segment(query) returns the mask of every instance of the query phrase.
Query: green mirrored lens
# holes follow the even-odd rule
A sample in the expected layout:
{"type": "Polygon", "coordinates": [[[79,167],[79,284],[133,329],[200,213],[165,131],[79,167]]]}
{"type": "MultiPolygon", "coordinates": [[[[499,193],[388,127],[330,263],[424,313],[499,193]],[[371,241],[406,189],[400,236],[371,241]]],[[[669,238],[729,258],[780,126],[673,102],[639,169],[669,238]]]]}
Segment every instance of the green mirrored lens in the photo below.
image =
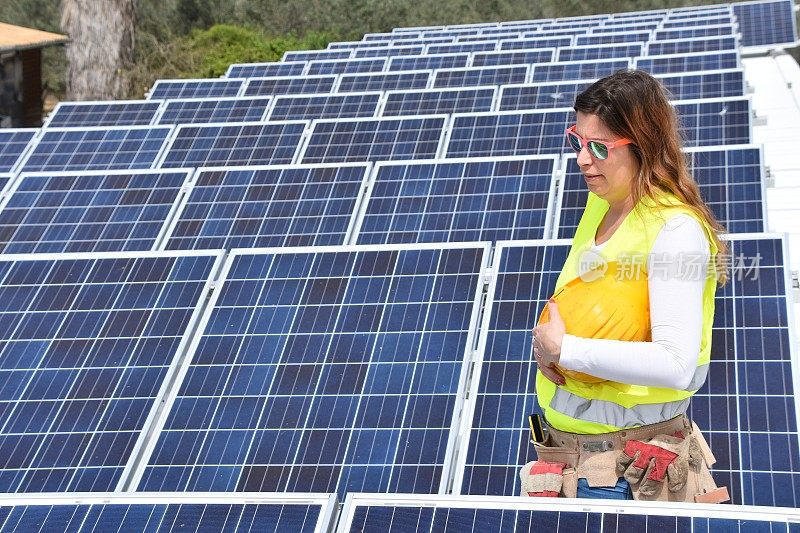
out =
{"type": "Polygon", "coordinates": [[[587,144],[589,149],[594,156],[598,159],[605,160],[608,156],[608,149],[605,144],[600,143],[595,141],[588,141],[587,144]]]}

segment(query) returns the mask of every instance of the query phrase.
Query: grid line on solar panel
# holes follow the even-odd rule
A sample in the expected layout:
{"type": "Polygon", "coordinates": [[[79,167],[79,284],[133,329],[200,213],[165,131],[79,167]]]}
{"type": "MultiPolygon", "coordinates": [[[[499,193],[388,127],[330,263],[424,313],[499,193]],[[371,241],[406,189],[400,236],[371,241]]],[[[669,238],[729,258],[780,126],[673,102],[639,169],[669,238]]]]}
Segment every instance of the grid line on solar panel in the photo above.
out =
{"type": "Polygon", "coordinates": [[[507,66],[474,67],[457,69],[442,69],[434,72],[433,88],[450,88],[487,86],[496,85],[500,86],[515,83],[524,83],[529,77],[530,65],[513,65],[507,66]]]}
{"type": "Polygon", "coordinates": [[[276,97],[269,115],[269,120],[310,120],[332,118],[348,118],[373,117],[377,115],[383,92],[373,91],[375,92],[354,93],[313,94],[298,96],[286,95],[276,97]]]}
{"type": "Polygon", "coordinates": [[[176,201],[189,175],[190,170],[168,171],[145,171],[90,172],[85,171],[79,174],[65,172],[21,174],[0,204],[0,253],[51,253],[153,250],[159,242],[165,225],[173,213],[176,201]]]}
{"type": "Polygon", "coordinates": [[[141,436],[153,415],[153,408],[176,368],[176,360],[184,350],[210,285],[210,279],[223,259],[219,251],[176,253],[147,252],[68,254],[6,255],[0,257],[0,289],[3,293],[2,363],[0,373],[4,382],[0,414],[0,492],[80,492],[117,490],[126,476],[129,459],[137,455],[141,436]]]}
{"type": "Polygon", "coordinates": [[[305,73],[307,65],[305,61],[299,62],[277,62],[249,63],[231,64],[223,77],[228,78],[270,77],[271,76],[299,76],[305,73]]]}
{"type": "Polygon", "coordinates": [[[705,146],[731,144],[747,144],[752,142],[752,124],[751,97],[716,98],[709,98],[694,100],[673,101],[680,121],[685,146],[705,146]]]}
{"type": "Polygon", "coordinates": [[[709,52],[699,52],[691,54],[681,54],[657,56],[645,56],[633,59],[633,68],[645,70],[652,74],[673,73],[684,73],[698,71],[732,69],[741,68],[738,51],[726,51],[720,52],[713,51],[709,52]]]}
{"type": "Polygon", "coordinates": [[[290,166],[203,168],[198,170],[173,222],[166,232],[165,249],[219,249],[294,246],[313,246],[342,245],[347,243],[353,226],[357,204],[365,187],[370,166],[362,163],[338,163],[331,165],[294,165],[290,166]]]}
{"type": "MultiPolygon", "coordinates": [[[[726,229],[727,233],[763,232],[766,227],[765,218],[766,214],[764,173],[762,151],[759,145],[734,145],[722,147],[717,146],[688,148],[684,151],[691,157],[690,172],[699,186],[701,195],[717,219],[726,229]]],[[[564,155],[562,180],[559,191],[555,213],[556,226],[554,238],[572,238],[588,196],[583,177],[575,162],[575,155],[564,155]]]]}
{"type": "Polygon", "coordinates": [[[354,92],[400,90],[424,89],[428,87],[432,75],[432,71],[422,70],[424,71],[416,71],[370,74],[341,75],[340,80],[336,88],[336,92],[354,92]]]}
{"type": "Polygon", "coordinates": [[[686,39],[698,37],[707,37],[731,35],[735,35],[739,32],[733,24],[725,24],[723,25],[717,25],[683,28],[667,30],[659,29],[654,32],[653,39],[659,41],[663,40],[686,39]]]}
{"type": "Polygon", "coordinates": [[[660,74],[654,75],[676,100],[745,96],[746,91],[745,86],[744,73],[742,69],[728,69],[716,71],[700,71],[692,73],[680,73],[660,74]]]}
{"type": "Polygon", "coordinates": [[[0,172],[11,172],[15,170],[19,162],[36,143],[31,143],[41,130],[33,129],[10,129],[0,128],[0,172]]]}
{"type": "Polygon", "coordinates": [[[361,73],[370,72],[382,72],[387,62],[387,58],[383,57],[367,58],[336,60],[330,60],[310,61],[308,65],[307,75],[321,75],[361,73]]]}
{"type": "Polygon", "coordinates": [[[468,88],[440,89],[428,89],[405,91],[387,91],[378,116],[392,116],[419,115],[481,111],[492,111],[496,91],[496,87],[470,87],[468,88]]]}
{"type": "Polygon", "coordinates": [[[272,532],[293,531],[305,533],[323,533],[332,527],[333,512],[336,502],[334,495],[257,494],[237,495],[214,493],[192,496],[179,493],[141,494],[126,497],[118,493],[96,493],[91,495],[72,496],[51,494],[41,495],[0,495],[0,532],[5,533],[28,531],[68,531],[76,533],[94,533],[104,531],[158,531],[162,533],[184,531],[257,531],[272,532]]]}
{"type": "Polygon", "coordinates": [[[53,171],[145,169],[152,168],[173,130],[173,126],[129,126],[124,127],[50,128],[44,129],[36,144],[20,162],[17,170],[26,172],[45,171],[53,171]]]}
{"type": "Polygon", "coordinates": [[[447,115],[423,115],[413,117],[357,119],[319,120],[312,122],[311,130],[299,154],[298,162],[309,163],[357,162],[391,160],[420,159],[431,159],[438,156],[446,130],[447,115]]]}
{"type": "Polygon", "coordinates": [[[548,48],[557,48],[561,47],[572,46],[574,42],[574,36],[564,36],[562,37],[523,38],[519,39],[501,40],[499,50],[504,51],[523,49],[548,48]]]}
{"type": "Polygon", "coordinates": [[[353,58],[382,57],[390,57],[406,55],[419,55],[423,54],[425,50],[425,46],[387,46],[383,47],[360,47],[354,50],[353,58]]]}
{"type": "Polygon", "coordinates": [[[324,49],[322,50],[286,51],[281,60],[283,62],[290,62],[322,60],[347,59],[351,57],[352,51],[347,49],[341,50],[336,50],[324,49]]]}
{"type": "Polygon", "coordinates": [[[686,39],[679,39],[664,41],[652,41],[647,44],[647,55],[660,55],[687,54],[699,52],[734,50],[738,50],[738,39],[734,36],[713,36],[711,37],[694,37],[686,39]]]}
{"type": "Polygon", "coordinates": [[[732,9],[735,14],[742,37],[742,46],[756,48],[760,46],[770,48],[777,44],[797,43],[797,31],[794,10],[794,2],[786,0],[780,0],[775,2],[744,2],[740,4],[733,4],[732,9]]]}
{"type": "MultiPolygon", "coordinates": [[[[786,253],[784,238],[773,234],[740,234],[729,239],[732,257],[742,256],[748,260],[733,263],[727,286],[717,289],[710,370],[704,386],[692,398],[688,413],[703,431],[717,458],[712,472],[718,485],[728,486],[733,503],[797,507],[800,457],[798,440],[796,399],[793,395],[793,377],[798,373],[792,364],[795,346],[789,289],[791,282],[784,264],[786,253]],[[760,258],[754,275],[751,264],[752,258],[760,258]]],[[[458,465],[465,465],[463,479],[457,479],[454,490],[469,493],[512,495],[518,493],[518,467],[534,457],[522,413],[534,413],[538,408],[530,388],[535,370],[530,357],[530,327],[551,291],[568,251],[569,241],[501,243],[495,257],[497,277],[490,286],[491,299],[484,316],[481,344],[484,356],[472,385],[472,403],[465,406],[465,420],[472,420],[470,441],[458,465]]]]}
{"type": "Polygon", "coordinates": [[[205,79],[169,80],[165,79],[157,80],[146,95],[147,100],[156,100],[190,98],[225,97],[234,97],[239,95],[246,80],[245,78],[213,78],[205,79]]]}
{"type": "Polygon", "coordinates": [[[506,85],[500,88],[499,102],[497,107],[497,111],[509,111],[538,110],[550,108],[562,108],[572,106],[576,96],[596,80],[579,80],[581,81],[548,82],[528,84],[506,85]]]}
{"type": "Polygon", "coordinates": [[[290,94],[327,93],[332,92],[338,79],[337,75],[319,75],[317,76],[281,77],[253,78],[248,78],[245,84],[242,92],[242,96],[258,96],[290,94]]]}
{"type": "Polygon", "coordinates": [[[168,399],[162,428],[136,484],[140,490],[335,491],[371,490],[428,493],[443,490],[455,444],[452,432],[472,343],[489,243],[288,249],[284,250],[234,251],[226,263],[223,280],[215,291],[194,344],[192,360],[176,396],[168,399]]]}
{"type": "Polygon", "coordinates": [[[491,66],[514,65],[542,63],[547,63],[553,60],[555,53],[555,49],[549,48],[539,48],[531,50],[512,50],[493,52],[486,52],[473,54],[472,66],[476,67],[491,66]]]}
{"type": "Polygon", "coordinates": [[[264,120],[272,101],[271,95],[263,97],[249,97],[186,99],[167,100],[164,104],[156,118],[155,124],[166,125],[231,122],[256,122],[264,120]]]}
{"type": "Polygon", "coordinates": [[[373,494],[354,494],[348,496],[341,513],[337,533],[353,533],[365,531],[383,531],[387,533],[410,533],[440,531],[467,533],[494,533],[514,531],[585,532],[605,531],[609,532],[658,531],[664,533],[723,531],[765,531],[790,533],[800,518],[800,513],[791,508],[766,508],[736,505],[714,506],[707,504],[674,503],[667,507],[641,502],[619,501],[615,504],[595,500],[590,503],[583,503],[579,500],[561,499],[542,502],[535,498],[476,496],[428,496],[373,494]]]}
{"type": "Polygon", "coordinates": [[[457,54],[479,52],[494,51],[497,46],[497,40],[492,41],[479,41],[468,43],[442,44],[430,45],[426,46],[425,55],[448,54],[457,54]]]}
{"type": "Polygon", "coordinates": [[[558,49],[558,54],[557,61],[561,62],[574,61],[584,61],[600,59],[606,59],[629,58],[637,57],[643,55],[643,45],[640,43],[611,43],[607,44],[599,44],[576,46],[558,49]]]}
{"type": "Polygon", "coordinates": [[[589,79],[601,78],[616,71],[630,68],[631,62],[629,59],[599,59],[601,60],[565,62],[556,62],[548,64],[537,64],[531,66],[531,82],[558,81],[589,79]]]}
{"type": "Polygon", "coordinates": [[[548,235],[555,197],[556,172],[560,166],[558,155],[537,157],[418,161],[406,163],[378,163],[365,198],[354,234],[356,244],[493,241],[512,239],[543,238],[548,235]]]}
{"type": "Polygon", "coordinates": [[[60,102],[48,117],[42,127],[79,127],[148,125],[152,123],[162,104],[161,100],[126,100],[110,102],[60,102]]]}
{"type": "Polygon", "coordinates": [[[609,44],[614,44],[630,42],[648,42],[653,36],[653,31],[622,31],[624,32],[604,33],[594,33],[586,35],[576,36],[574,45],[579,46],[609,44]]]}
{"type": "Polygon", "coordinates": [[[460,54],[446,54],[411,56],[396,56],[391,58],[387,70],[391,72],[419,70],[433,70],[449,68],[462,68],[467,66],[470,60],[471,55],[465,52],[460,54]]]}
{"type": "Polygon", "coordinates": [[[303,135],[309,125],[309,121],[294,121],[278,122],[256,122],[189,125],[177,125],[174,135],[165,149],[159,164],[159,168],[279,164],[293,163],[300,148],[303,135]]]}

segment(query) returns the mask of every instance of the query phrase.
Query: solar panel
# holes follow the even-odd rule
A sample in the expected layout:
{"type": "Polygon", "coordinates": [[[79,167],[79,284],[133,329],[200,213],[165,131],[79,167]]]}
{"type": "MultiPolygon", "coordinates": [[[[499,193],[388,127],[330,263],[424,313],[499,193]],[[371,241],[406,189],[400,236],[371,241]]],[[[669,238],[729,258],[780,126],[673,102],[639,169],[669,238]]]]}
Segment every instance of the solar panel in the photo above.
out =
{"type": "Polygon", "coordinates": [[[589,32],[589,28],[560,28],[558,29],[538,30],[525,33],[522,39],[533,38],[541,38],[563,36],[575,36],[585,34],[589,32]]]}
{"type": "MultiPolygon", "coordinates": [[[[391,38],[388,37],[380,41],[346,41],[332,42],[328,43],[327,49],[336,50],[348,49],[354,51],[354,52],[362,48],[369,48],[390,46],[391,38]]],[[[350,56],[355,58],[355,55],[350,56]]]]}
{"type": "Polygon", "coordinates": [[[291,51],[285,51],[282,61],[288,62],[289,61],[306,61],[325,60],[346,59],[351,58],[352,50],[346,49],[341,49],[337,50],[313,50],[291,51]]]}
{"type": "Polygon", "coordinates": [[[478,28],[474,29],[465,28],[458,30],[443,30],[427,31],[422,33],[421,37],[425,38],[430,37],[454,37],[469,35],[477,35],[479,32],[478,28]]]}
{"type": "Polygon", "coordinates": [[[383,71],[388,59],[380,58],[368,58],[337,60],[310,61],[307,73],[310,75],[316,75],[339,74],[346,73],[351,74],[356,73],[379,72],[383,71]]]}
{"type": "Polygon", "coordinates": [[[0,257],[0,290],[4,295],[2,309],[2,396],[0,417],[0,492],[109,492],[119,489],[129,459],[137,453],[139,436],[149,420],[158,396],[163,393],[162,384],[170,379],[176,370],[175,360],[185,348],[185,335],[199,316],[198,305],[207,295],[210,277],[222,255],[208,251],[182,254],[149,253],[8,255],[0,257]]]}
{"type": "Polygon", "coordinates": [[[230,123],[195,125],[178,125],[174,135],[165,149],[164,154],[159,166],[163,168],[279,164],[292,163],[300,147],[302,136],[309,124],[306,120],[291,122],[243,123],[230,123]]]}
{"type": "Polygon", "coordinates": [[[457,397],[464,380],[480,298],[481,277],[489,251],[488,244],[347,247],[330,250],[291,249],[257,252],[234,251],[224,268],[225,277],[213,293],[187,373],[174,399],[168,399],[166,419],[137,486],[139,490],[228,491],[361,491],[434,493],[444,489],[449,473],[446,466],[454,451],[453,416],[460,406],[457,397]]]}
{"type": "Polygon", "coordinates": [[[300,163],[330,163],[350,161],[359,162],[389,160],[424,159],[436,157],[444,135],[446,115],[428,115],[426,116],[391,118],[322,120],[313,123],[311,132],[299,158],[300,163]]]}
{"type": "Polygon", "coordinates": [[[282,531],[293,531],[305,533],[323,533],[331,527],[335,498],[312,495],[307,496],[287,494],[261,495],[249,495],[245,501],[239,496],[215,493],[198,496],[170,493],[131,496],[108,493],[76,496],[52,495],[32,497],[7,496],[0,498],[0,533],[28,531],[67,531],[79,533],[106,531],[157,531],[161,532],[196,531],[260,531],[278,533],[282,531]]]}
{"type": "Polygon", "coordinates": [[[349,75],[342,75],[336,91],[340,92],[382,91],[395,90],[402,90],[423,89],[428,87],[431,71],[410,71],[412,72],[371,74],[349,75]]]}
{"type": "Polygon", "coordinates": [[[685,146],[706,146],[730,144],[747,144],[752,142],[751,102],[748,96],[738,98],[728,98],[693,100],[674,102],[679,117],[685,146]]]}
{"type": "Polygon", "coordinates": [[[730,5],[724,4],[716,6],[687,6],[677,7],[669,10],[669,17],[673,19],[700,17],[707,17],[713,15],[726,15],[731,13],[730,5]]]}
{"type": "Polygon", "coordinates": [[[243,91],[243,97],[271,95],[294,94],[325,93],[332,92],[337,80],[337,75],[322,75],[318,76],[283,77],[261,78],[249,78],[243,91]]]}
{"type": "Polygon", "coordinates": [[[18,162],[25,154],[32,144],[31,142],[37,134],[39,130],[35,129],[12,129],[0,128],[0,172],[11,172],[15,167],[18,162]]]}
{"type": "Polygon", "coordinates": [[[477,497],[466,499],[455,496],[434,496],[358,494],[348,498],[342,511],[338,532],[384,531],[388,533],[416,533],[436,531],[457,531],[463,533],[489,533],[514,531],[583,532],[602,531],[606,532],[657,531],[663,533],[737,531],[786,532],[793,531],[800,516],[795,509],[756,508],[730,505],[718,506],[691,504],[672,504],[668,507],[621,501],[607,502],[600,500],[549,499],[509,497],[477,497]]]}
{"type": "Polygon", "coordinates": [[[745,47],[766,46],[780,44],[797,43],[797,34],[794,10],[794,3],[788,0],[779,0],[770,2],[746,2],[733,4],[732,8],[737,20],[742,37],[741,45],[745,47]]]}
{"type": "Polygon", "coordinates": [[[501,40],[499,44],[500,50],[504,51],[525,49],[548,48],[557,48],[561,47],[572,46],[574,40],[574,36],[563,36],[559,37],[527,38],[505,40],[501,40]]]}
{"type": "Polygon", "coordinates": [[[161,105],[162,101],[150,100],[130,100],[128,101],[100,102],[60,102],[47,119],[43,127],[78,127],[147,125],[151,124],[161,105]]]}
{"type": "Polygon", "coordinates": [[[356,205],[365,186],[369,165],[361,163],[338,163],[334,165],[205,168],[199,171],[192,183],[188,193],[179,206],[178,215],[167,231],[166,249],[188,249],[249,248],[271,246],[320,246],[345,244],[350,233],[356,205]]]}
{"type": "Polygon", "coordinates": [[[615,24],[607,24],[593,28],[588,33],[588,35],[597,34],[623,33],[632,32],[651,32],[660,27],[660,22],[632,22],[615,24]]]}
{"type": "Polygon", "coordinates": [[[517,65],[512,66],[474,67],[458,69],[445,69],[436,71],[433,83],[433,88],[460,87],[472,87],[510,84],[515,83],[522,83],[528,80],[529,65],[517,65]]]}
{"type": "Polygon", "coordinates": [[[567,150],[564,133],[567,126],[574,122],[574,112],[570,107],[551,110],[515,112],[473,113],[453,116],[451,129],[447,140],[445,154],[446,158],[461,157],[482,157],[557,154],[567,150]]]}
{"type": "Polygon", "coordinates": [[[653,33],[650,31],[622,31],[624,32],[602,33],[594,33],[586,35],[580,35],[575,38],[575,45],[578,46],[625,43],[632,42],[648,42],[652,37],[653,33]]]}
{"type": "Polygon", "coordinates": [[[560,62],[548,64],[538,64],[532,66],[532,76],[530,81],[534,82],[557,81],[595,79],[609,75],[618,70],[630,68],[630,59],[599,59],[601,60],[566,62],[560,62]]]}
{"type": "Polygon", "coordinates": [[[376,115],[382,96],[382,92],[367,92],[365,93],[312,95],[302,96],[282,96],[276,97],[274,105],[270,114],[270,120],[311,120],[325,118],[345,118],[372,117],[376,115]]]}
{"type": "Polygon", "coordinates": [[[418,37],[422,32],[409,28],[403,28],[401,32],[393,32],[389,33],[385,32],[381,33],[368,33],[363,36],[363,41],[380,41],[388,39],[393,39],[400,35],[412,37],[418,37]]]}
{"type": "Polygon", "coordinates": [[[234,64],[230,65],[224,77],[231,78],[239,78],[284,76],[299,76],[305,73],[307,63],[303,61],[297,62],[275,62],[234,64]]]}
{"type": "Polygon", "coordinates": [[[273,97],[265,97],[190,99],[170,100],[166,101],[163,109],[156,122],[158,124],[183,124],[233,122],[255,122],[264,120],[273,97]]]}
{"type": "Polygon", "coordinates": [[[611,44],[596,44],[564,48],[558,49],[558,61],[562,62],[569,61],[584,61],[601,59],[632,58],[642,55],[644,46],[640,43],[613,43],[611,44]]]}
{"type": "Polygon", "coordinates": [[[662,29],[668,29],[697,26],[704,26],[728,24],[732,24],[734,21],[731,15],[729,14],[713,14],[706,16],[697,16],[682,18],[681,19],[669,18],[665,19],[662,24],[662,29]]]}
{"type": "Polygon", "coordinates": [[[736,27],[732,24],[725,24],[723,25],[716,25],[662,30],[660,29],[654,32],[654,39],[659,41],[663,40],[686,39],[701,37],[708,37],[734,35],[738,33],[736,27]]]}
{"type": "Polygon", "coordinates": [[[0,192],[4,191],[7,185],[11,182],[13,175],[11,174],[0,174],[0,192]]]}
{"type": "Polygon", "coordinates": [[[599,20],[606,17],[596,17],[598,18],[587,20],[579,20],[574,18],[566,19],[561,19],[549,24],[544,24],[540,27],[543,32],[556,29],[562,29],[577,30],[582,28],[585,29],[589,29],[598,25],[599,20]]]}
{"type": "Polygon", "coordinates": [[[165,80],[157,80],[147,95],[147,99],[154,100],[190,98],[227,97],[238,96],[246,80],[242,78],[230,78],[224,79],[216,78],[211,79],[165,80]]]}
{"type": "Polygon", "coordinates": [[[165,143],[174,129],[170,126],[131,126],[127,127],[65,128],[46,128],[35,146],[25,159],[21,162],[19,170],[28,172],[41,171],[60,171],[134,169],[147,169],[152,167],[160,154],[165,143]]]}
{"type": "Polygon", "coordinates": [[[425,46],[419,45],[417,46],[388,46],[364,48],[359,48],[354,51],[353,56],[355,58],[382,57],[391,57],[405,55],[419,55],[423,54],[425,46]]]}
{"type": "Polygon", "coordinates": [[[427,38],[423,39],[419,38],[399,38],[391,41],[391,46],[424,46],[432,44],[452,43],[455,42],[453,38],[447,37],[437,37],[435,38],[427,38]]]}
{"type": "MultiPolygon", "coordinates": [[[[742,263],[734,260],[729,284],[717,291],[711,362],[708,379],[702,389],[693,397],[688,413],[703,430],[717,459],[713,473],[718,484],[728,486],[733,503],[798,507],[798,439],[792,380],[792,351],[795,342],[789,330],[787,290],[792,286],[784,265],[785,251],[783,237],[767,234],[751,234],[731,238],[731,257],[742,257],[742,263]],[[759,261],[755,274],[749,269],[756,257],[759,261]]],[[[530,356],[530,329],[551,292],[568,250],[568,241],[501,243],[495,253],[496,278],[491,281],[482,331],[480,360],[476,367],[464,419],[470,436],[455,471],[464,473],[456,478],[453,490],[466,494],[493,494],[514,495],[519,493],[518,468],[534,456],[524,416],[538,410],[532,386],[535,369],[530,356]]]]}
{"type": "Polygon", "coordinates": [[[392,116],[438,114],[445,113],[450,114],[459,112],[491,111],[496,91],[495,87],[477,87],[475,88],[438,89],[431,89],[411,91],[387,91],[385,102],[380,116],[392,116]]]}
{"type": "Polygon", "coordinates": [[[523,33],[518,31],[498,30],[496,32],[488,33],[482,32],[481,34],[474,36],[468,36],[458,37],[456,40],[457,43],[463,43],[484,42],[488,40],[495,42],[506,39],[509,40],[518,39],[522,37],[523,33]]]}
{"type": "Polygon", "coordinates": [[[508,239],[542,238],[549,234],[550,217],[555,198],[556,170],[560,165],[558,155],[537,157],[423,161],[407,163],[378,163],[365,203],[364,211],[356,230],[357,244],[493,241],[508,239]]]}
{"type": "Polygon", "coordinates": [[[679,73],[655,75],[657,79],[662,83],[677,100],[743,96],[745,92],[744,72],[740,69],[731,69],[716,71],[704,71],[686,74],[679,73]]]}
{"type": "Polygon", "coordinates": [[[189,170],[174,171],[134,171],[27,174],[22,174],[0,206],[0,253],[39,253],[125,251],[144,251],[154,249],[162,233],[165,223],[173,212],[174,205],[189,175],[189,170]]]}
{"type": "Polygon", "coordinates": [[[391,58],[388,68],[389,71],[401,71],[422,70],[466,67],[470,58],[470,54],[440,54],[438,55],[406,56],[398,56],[391,58]]]}
{"type": "MultiPolygon", "coordinates": [[[[690,148],[686,150],[691,160],[691,172],[700,187],[701,196],[728,233],[764,232],[765,228],[765,212],[763,185],[764,170],[761,149],[753,144],[739,146],[690,148]]],[[[565,159],[563,184],[560,189],[556,214],[557,225],[555,234],[556,238],[572,238],[586,203],[588,192],[574,155],[568,155],[565,159]]]]}
{"type": "Polygon", "coordinates": [[[582,81],[572,81],[557,83],[543,83],[512,85],[507,85],[500,88],[500,93],[498,111],[517,111],[569,107],[573,105],[576,96],[594,82],[594,80],[584,80],[582,81]]]}
{"type": "Polygon", "coordinates": [[[647,44],[647,55],[656,55],[687,54],[699,52],[730,50],[736,50],[738,47],[738,41],[736,37],[732,36],[719,36],[717,37],[695,37],[687,39],[679,39],[667,41],[653,41],[647,44]]]}
{"type": "Polygon", "coordinates": [[[641,57],[633,59],[633,67],[647,71],[652,74],[673,73],[682,73],[699,71],[731,69],[740,68],[738,51],[728,52],[698,52],[690,55],[684,54],[641,57]]]}
{"type": "Polygon", "coordinates": [[[552,61],[555,53],[554,49],[541,48],[532,50],[517,50],[494,52],[474,53],[472,65],[475,67],[530,64],[539,63],[547,63],[552,61]]]}
{"type": "Polygon", "coordinates": [[[489,41],[482,40],[480,41],[465,43],[444,44],[428,45],[426,52],[426,54],[455,54],[479,52],[494,51],[497,46],[497,40],[489,41]]]}

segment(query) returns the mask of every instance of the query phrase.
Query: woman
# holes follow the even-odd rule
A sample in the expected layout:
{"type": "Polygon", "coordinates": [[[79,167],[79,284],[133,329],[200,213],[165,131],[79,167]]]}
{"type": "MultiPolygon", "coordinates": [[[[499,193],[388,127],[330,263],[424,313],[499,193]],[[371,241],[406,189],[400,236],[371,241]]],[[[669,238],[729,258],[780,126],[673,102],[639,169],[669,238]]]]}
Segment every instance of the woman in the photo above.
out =
{"type": "Polygon", "coordinates": [[[724,272],[715,266],[727,247],[718,234],[724,231],[700,196],[682,153],[677,117],[661,84],[643,71],[621,71],[596,82],[575,98],[576,124],[565,132],[590,193],[567,259],[542,319],[533,332],[533,353],[538,366],[536,389],[549,431],[548,439],[536,448],[539,460],[523,467],[523,493],[602,498],[716,502],[727,499],[726,489],[717,489],[707,470],[714,459],[700,433],[684,416],[691,395],[702,386],[708,369],[716,284],[725,282],[724,272]],[[573,329],[585,329],[592,320],[601,322],[591,335],[572,334],[567,326],[573,315],[598,306],[609,316],[622,323],[610,325],[601,319],[581,317],[573,321],[573,329]],[[580,294],[578,305],[569,301],[569,294],[580,294]],[[645,336],[631,337],[631,331],[645,332],[645,336]],[[623,320],[639,322],[632,327],[623,320]]]}

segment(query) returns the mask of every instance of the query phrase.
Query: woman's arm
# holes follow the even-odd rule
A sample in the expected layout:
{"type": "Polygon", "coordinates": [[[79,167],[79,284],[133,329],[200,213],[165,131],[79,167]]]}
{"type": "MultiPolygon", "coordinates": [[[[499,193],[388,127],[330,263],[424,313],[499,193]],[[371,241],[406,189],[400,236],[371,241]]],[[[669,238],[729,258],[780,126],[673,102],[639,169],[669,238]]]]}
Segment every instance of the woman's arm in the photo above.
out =
{"type": "Polygon", "coordinates": [[[563,339],[559,363],[564,368],[623,383],[680,389],[688,386],[695,372],[702,337],[702,303],[709,252],[708,241],[699,223],[688,215],[678,215],[667,222],[657,237],[652,250],[652,257],[669,258],[670,268],[651,268],[648,281],[652,334],[652,342],[636,342],[581,338],[566,334],[563,339]],[[695,258],[702,257],[701,266],[689,276],[678,265],[680,256],[695,258]]]}

